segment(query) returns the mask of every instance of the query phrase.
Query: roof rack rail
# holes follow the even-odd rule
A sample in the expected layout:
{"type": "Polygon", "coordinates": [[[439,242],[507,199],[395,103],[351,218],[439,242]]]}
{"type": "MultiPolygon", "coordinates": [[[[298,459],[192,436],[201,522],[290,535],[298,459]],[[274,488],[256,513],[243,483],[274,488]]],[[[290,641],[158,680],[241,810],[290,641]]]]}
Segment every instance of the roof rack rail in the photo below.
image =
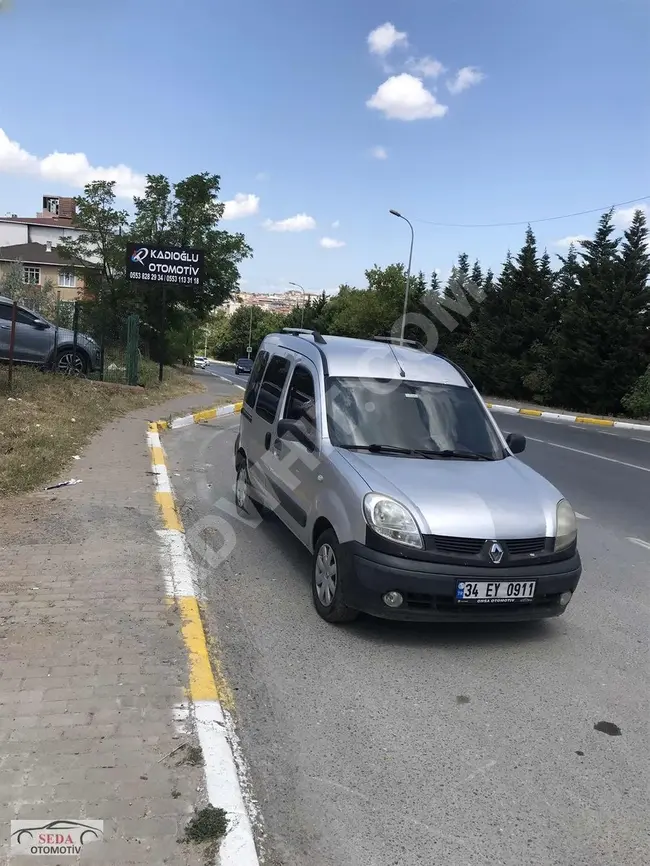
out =
{"type": "Polygon", "coordinates": [[[402,345],[422,351],[426,352],[427,350],[423,344],[415,340],[402,339],[397,337],[375,336],[372,339],[379,342],[384,342],[392,344],[402,345]]]}
{"type": "Polygon", "coordinates": [[[282,332],[295,336],[308,335],[313,336],[314,342],[320,344],[325,344],[326,342],[320,333],[316,329],[296,328],[282,328],[282,332]]]}

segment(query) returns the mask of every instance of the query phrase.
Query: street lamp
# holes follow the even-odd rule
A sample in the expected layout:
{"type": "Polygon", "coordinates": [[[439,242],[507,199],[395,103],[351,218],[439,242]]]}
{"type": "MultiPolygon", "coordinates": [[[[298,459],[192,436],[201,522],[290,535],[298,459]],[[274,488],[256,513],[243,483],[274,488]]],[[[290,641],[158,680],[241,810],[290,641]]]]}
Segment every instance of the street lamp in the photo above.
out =
{"type": "Polygon", "coordinates": [[[407,313],[409,292],[412,257],[414,240],[414,230],[410,221],[399,212],[393,209],[390,209],[389,213],[405,221],[410,226],[411,236],[410,247],[407,271],[403,313],[401,325],[401,333],[400,340],[403,345],[404,342],[405,326],[407,313]]]}
{"type": "Polygon", "coordinates": [[[302,311],[301,318],[301,327],[305,326],[304,325],[305,298],[305,289],[299,284],[289,281],[289,285],[293,286],[301,291],[303,295],[302,311]]]}
{"type": "Polygon", "coordinates": [[[249,335],[247,347],[247,356],[250,360],[251,351],[252,347],[252,335],[253,313],[253,306],[251,303],[250,310],[249,331],[249,335]]]}

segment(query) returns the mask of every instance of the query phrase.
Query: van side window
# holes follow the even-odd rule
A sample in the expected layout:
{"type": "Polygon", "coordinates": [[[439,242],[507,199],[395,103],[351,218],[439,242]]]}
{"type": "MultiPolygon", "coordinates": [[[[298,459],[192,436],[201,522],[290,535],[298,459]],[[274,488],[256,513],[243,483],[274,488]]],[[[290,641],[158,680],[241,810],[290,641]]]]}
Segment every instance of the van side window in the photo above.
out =
{"type": "Polygon", "coordinates": [[[257,414],[270,424],[274,422],[279,402],[288,373],[290,365],[289,360],[280,356],[273,356],[268,364],[264,378],[260,388],[256,408],[257,414]]]}
{"type": "Polygon", "coordinates": [[[244,398],[244,403],[252,408],[255,404],[256,399],[260,384],[268,359],[268,352],[264,351],[260,351],[257,355],[251,371],[244,398]]]}
{"type": "Polygon", "coordinates": [[[313,376],[309,370],[301,365],[297,365],[294,370],[289,387],[283,418],[303,423],[307,431],[316,429],[315,388],[313,376]]]}

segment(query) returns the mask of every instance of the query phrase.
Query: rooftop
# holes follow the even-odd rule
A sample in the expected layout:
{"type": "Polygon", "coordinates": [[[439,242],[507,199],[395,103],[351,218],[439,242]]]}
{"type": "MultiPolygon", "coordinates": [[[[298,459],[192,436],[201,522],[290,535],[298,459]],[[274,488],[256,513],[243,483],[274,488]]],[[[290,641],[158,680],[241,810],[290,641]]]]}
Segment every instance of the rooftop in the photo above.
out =
{"type": "Polygon", "coordinates": [[[32,243],[27,243],[0,247],[0,261],[7,262],[21,262],[27,264],[51,265],[56,266],[84,266],[86,263],[79,259],[71,261],[63,257],[57,251],[57,246],[50,249],[44,244],[32,243]]]}

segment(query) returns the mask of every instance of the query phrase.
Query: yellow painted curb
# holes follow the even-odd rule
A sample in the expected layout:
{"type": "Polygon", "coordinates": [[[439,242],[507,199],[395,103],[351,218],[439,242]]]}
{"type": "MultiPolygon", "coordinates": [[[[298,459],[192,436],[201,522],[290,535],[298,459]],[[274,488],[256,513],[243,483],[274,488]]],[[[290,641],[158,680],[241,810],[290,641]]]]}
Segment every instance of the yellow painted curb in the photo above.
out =
{"type": "Polygon", "coordinates": [[[599,426],[614,427],[614,421],[610,420],[594,418],[586,417],[576,417],[576,423],[590,424],[599,426]]]}
{"type": "Polygon", "coordinates": [[[534,416],[538,417],[543,415],[543,411],[538,410],[519,408],[519,414],[525,415],[534,416]]]}
{"type": "Polygon", "coordinates": [[[181,520],[176,510],[175,503],[171,492],[155,491],[155,498],[161,509],[163,521],[165,529],[169,530],[184,531],[181,520]]]}
{"type": "Polygon", "coordinates": [[[199,412],[193,414],[194,421],[197,423],[205,420],[209,420],[217,417],[217,409],[212,407],[211,409],[203,410],[199,412]]]}
{"type": "Polygon", "coordinates": [[[219,700],[219,695],[211,666],[203,626],[196,597],[185,596],[176,598],[182,618],[182,633],[189,655],[190,677],[190,684],[189,693],[193,701],[212,700],[219,700]]]}

